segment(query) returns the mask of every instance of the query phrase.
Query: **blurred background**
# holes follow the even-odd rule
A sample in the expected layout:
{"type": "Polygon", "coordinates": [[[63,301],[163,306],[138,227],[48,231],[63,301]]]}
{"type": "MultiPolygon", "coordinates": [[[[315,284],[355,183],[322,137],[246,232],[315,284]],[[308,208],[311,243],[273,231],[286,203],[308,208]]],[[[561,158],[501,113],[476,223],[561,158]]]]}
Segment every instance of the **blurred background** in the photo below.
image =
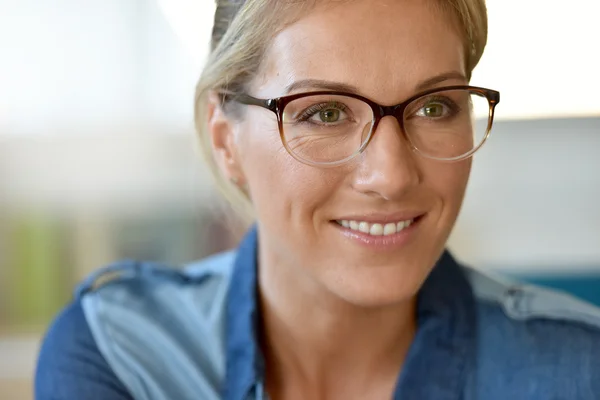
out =
{"type": "MultiPolygon", "coordinates": [[[[0,400],[32,399],[30,386],[39,341],[51,319],[70,300],[74,285],[94,269],[122,257],[155,260],[178,265],[235,245],[240,233],[228,228],[225,212],[197,152],[193,129],[193,91],[206,53],[214,6],[212,0],[0,0],[0,400]]],[[[502,99],[490,141],[477,156],[462,215],[449,244],[457,257],[473,266],[568,290],[587,300],[600,303],[600,99],[600,63],[595,48],[599,7],[596,0],[573,0],[567,5],[536,0],[488,0],[490,31],[489,47],[471,83],[501,91],[502,99]]]]}

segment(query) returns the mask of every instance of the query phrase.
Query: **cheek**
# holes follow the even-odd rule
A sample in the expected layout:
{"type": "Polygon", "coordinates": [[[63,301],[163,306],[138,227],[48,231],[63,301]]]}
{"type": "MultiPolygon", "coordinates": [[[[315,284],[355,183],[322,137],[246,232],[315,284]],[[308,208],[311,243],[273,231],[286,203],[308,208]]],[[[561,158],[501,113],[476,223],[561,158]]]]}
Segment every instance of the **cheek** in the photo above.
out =
{"type": "Polygon", "coordinates": [[[257,188],[267,186],[281,180],[279,176],[287,176],[293,169],[293,165],[286,162],[286,151],[282,144],[277,127],[277,123],[274,117],[261,115],[257,117],[253,113],[249,113],[246,120],[238,126],[236,134],[236,141],[240,158],[240,163],[245,176],[248,182],[249,186],[257,188]]]}
{"type": "Polygon", "coordinates": [[[436,162],[428,163],[428,167],[425,171],[424,176],[428,186],[440,200],[443,207],[443,212],[447,214],[453,219],[460,209],[470,175],[471,165],[471,158],[457,163],[442,163],[436,162]]]}
{"type": "Polygon", "coordinates": [[[238,137],[240,160],[250,191],[256,211],[260,220],[265,223],[270,220],[275,219],[286,224],[293,221],[303,223],[312,218],[328,198],[331,192],[336,185],[331,171],[310,167],[299,162],[289,155],[282,144],[276,121],[259,116],[258,118],[249,118],[240,129],[238,137]]]}

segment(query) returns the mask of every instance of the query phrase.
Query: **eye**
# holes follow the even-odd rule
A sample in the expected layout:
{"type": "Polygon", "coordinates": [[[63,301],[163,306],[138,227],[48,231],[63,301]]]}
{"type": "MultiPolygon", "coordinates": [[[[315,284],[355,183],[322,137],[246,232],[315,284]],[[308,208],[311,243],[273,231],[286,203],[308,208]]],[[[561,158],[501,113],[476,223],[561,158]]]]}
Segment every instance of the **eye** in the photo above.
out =
{"type": "Polygon", "coordinates": [[[339,124],[351,119],[352,112],[347,105],[339,102],[320,102],[322,103],[317,103],[310,106],[301,112],[295,119],[300,122],[307,122],[324,126],[339,124]]]}
{"type": "Polygon", "coordinates": [[[419,109],[416,114],[417,116],[429,118],[440,118],[446,116],[448,112],[446,105],[442,103],[438,102],[429,102],[419,109]]]}
{"type": "Polygon", "coordinates": [[[310,118],[313,119],[317,119],[318,122],[325,123],[334,123],[339,121],[343,118],[343,114],[341,110],[332,108],[328,108],[317,113],[310,118]]]}

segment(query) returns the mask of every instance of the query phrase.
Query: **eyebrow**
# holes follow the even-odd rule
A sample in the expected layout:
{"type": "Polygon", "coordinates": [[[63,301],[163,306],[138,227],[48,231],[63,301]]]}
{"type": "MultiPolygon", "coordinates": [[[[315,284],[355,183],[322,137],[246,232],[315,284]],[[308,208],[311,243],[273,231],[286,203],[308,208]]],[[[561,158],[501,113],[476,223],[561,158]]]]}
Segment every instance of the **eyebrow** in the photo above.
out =
{"type": "Polygon", "coordinates": [[[416,91],[423,91],[434,87],[440,83],[450,80],[456,80],[467,81],[465,75],[457,71],[453,71],[444,73],[427,79],[423,81],[416,86],[416,91]]]}
{"type": "MultiPolygon", "coordinates": [[[[304,79],[292,83],[286,87],[286,93],[288,94],[299,89],[319,89],[358,94],[360,92],[356,86],[340,82],[315,79],[304,79]]],[[[451,71],[427,79],[417,84],[415,88],[417,93],[434,87],[439,84],[449,80],[458,80],[467,81],[465,75],[457,71],[451,71]]]]}
{"type": "Polygon", "coordinates": [[[358,94],[359,91],[358,88],[352,85],[339,82],[329,81],[325,80],[311,79],[305,79],[294,82],[286,87],[286,93],[290,93],[299,89],[307,89],[305,88],[319,89],[336,91],[352,93],[358,94]]]}

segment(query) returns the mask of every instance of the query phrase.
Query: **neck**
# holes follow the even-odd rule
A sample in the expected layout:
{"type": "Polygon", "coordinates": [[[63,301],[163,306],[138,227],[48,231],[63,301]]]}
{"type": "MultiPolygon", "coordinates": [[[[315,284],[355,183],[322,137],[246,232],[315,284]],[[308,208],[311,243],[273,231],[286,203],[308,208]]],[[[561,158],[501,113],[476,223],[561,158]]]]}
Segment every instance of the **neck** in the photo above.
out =
{"type": "Polygon", "coordinates": [[[390,397],[400,370],[416,329],[415,304],[414,298],[404,303],[381,307],[362,307],[345,301],[314,281],[298,268],[271,264],[266,262],[259,269],[259,287],[262,321],[262,342],[267,368],[267,384],[271,398],[344,398],[343,393],[349,393],[345,398],[355,397],[360,393],[371,393],[369,387],[376,387],[385,392],[383,397],[362,396],[366,398],[390,397]]]}

